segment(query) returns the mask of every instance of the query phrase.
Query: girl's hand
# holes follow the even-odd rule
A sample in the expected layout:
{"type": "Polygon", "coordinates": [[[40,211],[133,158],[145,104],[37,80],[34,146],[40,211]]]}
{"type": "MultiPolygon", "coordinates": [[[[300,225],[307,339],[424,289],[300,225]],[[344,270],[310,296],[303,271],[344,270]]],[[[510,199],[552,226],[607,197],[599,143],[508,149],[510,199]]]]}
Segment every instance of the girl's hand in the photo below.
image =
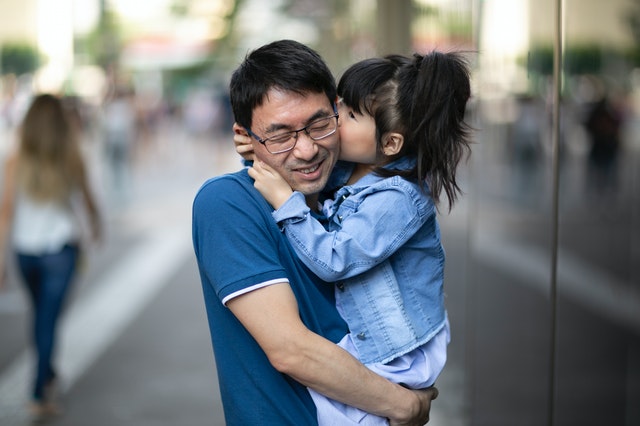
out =
{"type": "Polygon", "coordinates": [[[293,192],[288,183],[273,169],[259,160],[255,160],[253,166],[248,169],[248,173],[255,181],[254,186],[275,209],[280,208],[292,194],[293,192]]]}
{"type": "Polygon", "coordinates": [[[254,155],[252,142],[250,136],[246,134],[246,131],[241,127],[236,124],[235,123],[233,127],[234,133],[233,140],[237,153],[241,155],[244,160],[250,161],[254,161],[254,155]]]}

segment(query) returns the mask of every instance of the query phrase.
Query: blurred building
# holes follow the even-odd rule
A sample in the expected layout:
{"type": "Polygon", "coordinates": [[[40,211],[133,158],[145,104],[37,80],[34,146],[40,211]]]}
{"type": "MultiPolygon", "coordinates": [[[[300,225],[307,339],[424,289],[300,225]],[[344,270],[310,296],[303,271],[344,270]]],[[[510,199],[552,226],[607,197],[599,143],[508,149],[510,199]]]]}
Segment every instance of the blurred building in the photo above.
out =
{"type": "Polygon", "coordinates": [[[640,423],[640,292],[640,125],[638,103],[638,26],[640,3],[636,1],[487,0],[471,2],[477,65],[474,74],[474,95],[470,116],[478,131],[465,182],[466,198],[453,214],[442,219],[450,227],[444,231],[445,238],[458,238],[468,246],[463,253],[450,254],[448,282],[454,333],[451,364],[463,366],[464,425],[632,425],[640,423]]]}

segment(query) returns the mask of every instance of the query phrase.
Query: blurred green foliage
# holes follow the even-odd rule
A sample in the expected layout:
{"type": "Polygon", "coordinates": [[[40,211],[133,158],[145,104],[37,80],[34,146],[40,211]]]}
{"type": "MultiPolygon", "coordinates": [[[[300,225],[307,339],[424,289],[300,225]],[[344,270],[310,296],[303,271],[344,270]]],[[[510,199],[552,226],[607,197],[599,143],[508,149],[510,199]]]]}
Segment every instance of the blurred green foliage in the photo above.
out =
{"type": "Polygon", "coordinates": [[[96,27],[88,36],[81,40],[76,40],[76,49],[81,51],[88,58],[90,63],[96,64],[104,69],[108,69],[112,66],[117,66],[122,48],[122,31],[117,17],[113,11],[108,8],[104,8],[101,13],[100,18],[96,27]]]}
{"type": "MultiPolygon", "coordinates": [[[[604,72],[604,66],[613,62],[626,63],[629,68],[640,66],[640,52],[638,48],[624,49],[618,49],[608,48],[596,45],[575,45],[573,46],[567,46],[564,51],[563,64],[563,71],[569,75],[600,74],[604,72]]],[[[542,46],[533,47],[529,52],[527,58],[519,61],[522,64],[526,62],[526,67],[529,73],[544,76],[550,76],[553,72],[553,46],[542,46]]]]}
{"type": "Polygon", "coordinates": [[[37,49],[28,43],[14,42],[0,46],[0,74],[13,74],[20,75],[33,72],[38,68],[41,63],[41,58],[37,49]]]}

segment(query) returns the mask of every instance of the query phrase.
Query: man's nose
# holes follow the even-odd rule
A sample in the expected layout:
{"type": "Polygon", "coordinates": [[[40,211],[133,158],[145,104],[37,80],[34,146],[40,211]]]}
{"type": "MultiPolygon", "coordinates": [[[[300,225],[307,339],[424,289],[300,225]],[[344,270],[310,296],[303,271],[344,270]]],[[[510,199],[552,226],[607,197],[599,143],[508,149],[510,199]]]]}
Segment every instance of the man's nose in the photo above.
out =
{"type": "Polygon", "coordinates": [[[309,160],[313,158],[317,154],[318,150],[317,143],[305,132],[303,131],[298,133],[298,139],[294,148],[294,152],[297,157],[302,159],[309,160]]]}

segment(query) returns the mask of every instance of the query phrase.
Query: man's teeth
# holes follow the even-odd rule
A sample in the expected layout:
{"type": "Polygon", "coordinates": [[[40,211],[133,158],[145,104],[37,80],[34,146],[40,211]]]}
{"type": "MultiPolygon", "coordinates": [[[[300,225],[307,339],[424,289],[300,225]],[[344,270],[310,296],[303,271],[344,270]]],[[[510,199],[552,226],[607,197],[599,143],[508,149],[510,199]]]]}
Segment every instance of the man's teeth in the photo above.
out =
{"type": "Polygon", "coordinates": [[[305,174],[308,174],[313,172],[317,170],[318,169],[318,165],[315,166],[311,168],[303,169],[300,170],[300,171],[305,174]]]}

